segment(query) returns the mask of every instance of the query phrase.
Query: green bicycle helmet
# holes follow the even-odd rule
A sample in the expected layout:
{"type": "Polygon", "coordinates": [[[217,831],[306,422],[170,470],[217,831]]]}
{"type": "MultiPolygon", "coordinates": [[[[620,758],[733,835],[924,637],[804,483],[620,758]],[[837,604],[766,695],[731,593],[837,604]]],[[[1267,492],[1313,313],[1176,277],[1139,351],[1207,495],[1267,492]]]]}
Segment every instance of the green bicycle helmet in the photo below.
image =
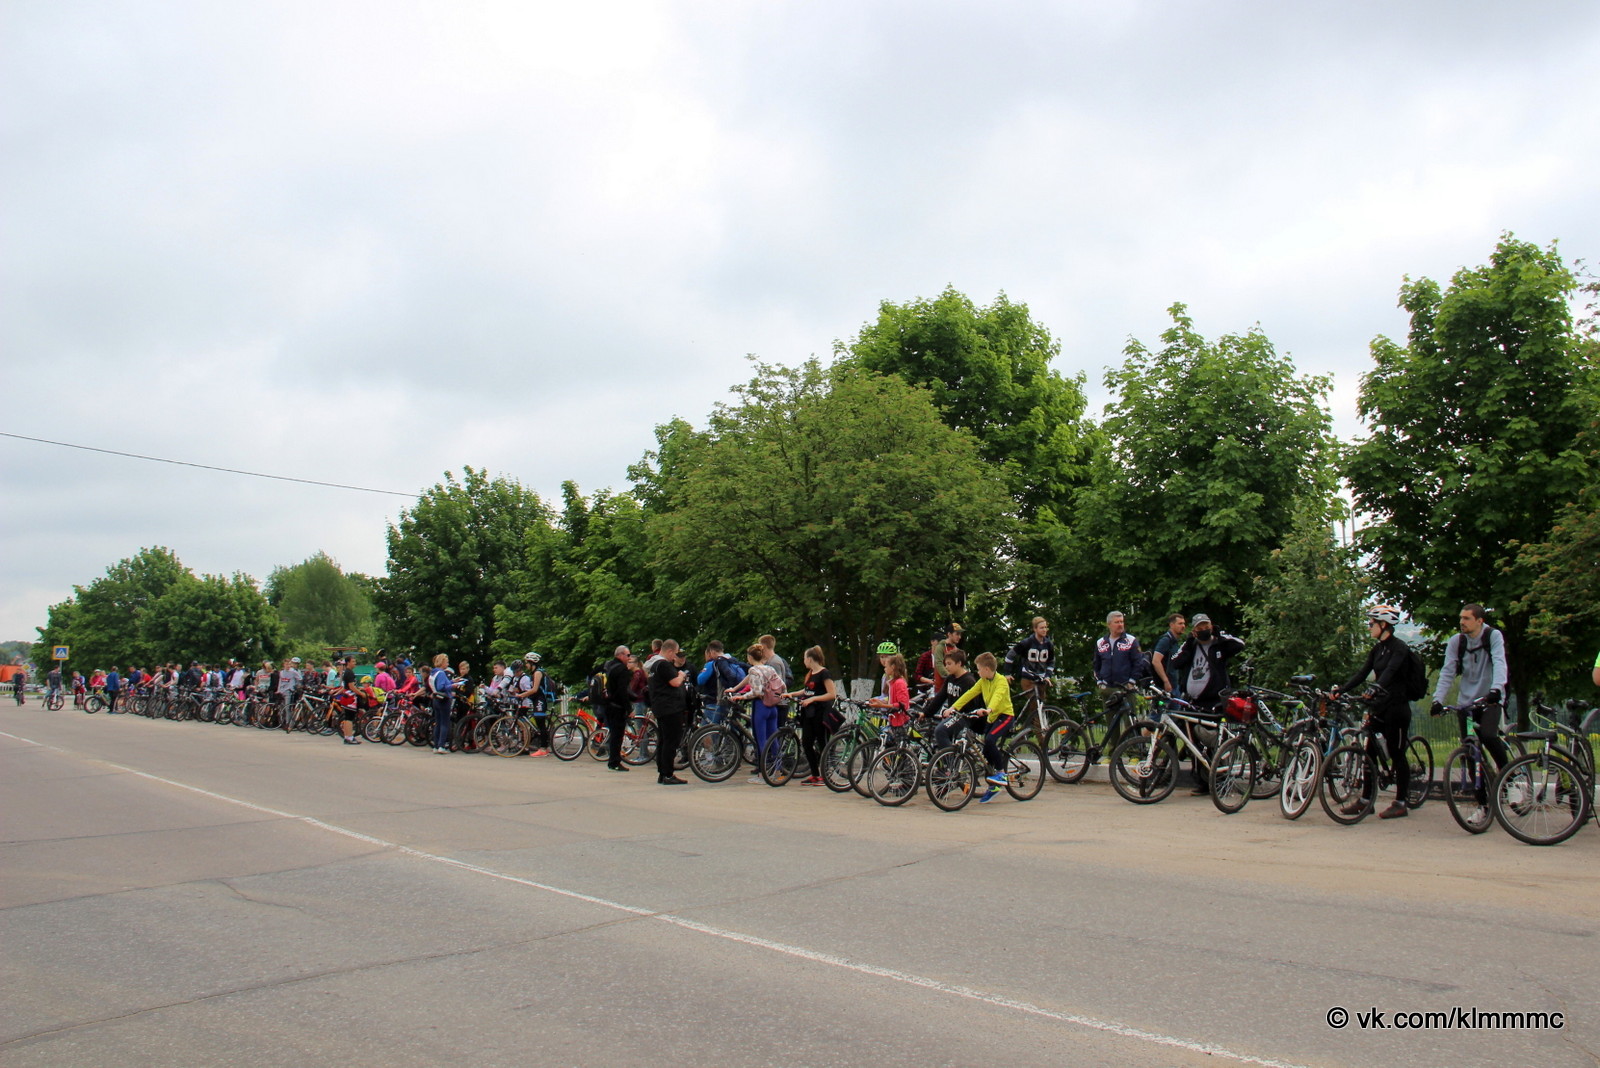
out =
{"type": "Polygon", "coordinates": [[[898,655],[900,651],[894,642],[884,641],[877,648],[876,655],[883,656],[894,655],[898,655]]]}

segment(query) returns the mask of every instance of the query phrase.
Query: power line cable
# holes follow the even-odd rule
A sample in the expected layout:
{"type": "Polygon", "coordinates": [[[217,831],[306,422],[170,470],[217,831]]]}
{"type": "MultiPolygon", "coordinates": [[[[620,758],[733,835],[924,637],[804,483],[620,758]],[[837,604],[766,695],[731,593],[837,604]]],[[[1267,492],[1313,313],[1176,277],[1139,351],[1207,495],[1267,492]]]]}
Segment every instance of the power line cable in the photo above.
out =
{"type": "Polygon", "coordinates": [[[166,458],[150,456],[40,438],[0,431],[0,436],[21,440],[92,452],[234,474],[296,483],[415,499],[419,494],[333,483],[329,482],[242,470],[166,458]]]}

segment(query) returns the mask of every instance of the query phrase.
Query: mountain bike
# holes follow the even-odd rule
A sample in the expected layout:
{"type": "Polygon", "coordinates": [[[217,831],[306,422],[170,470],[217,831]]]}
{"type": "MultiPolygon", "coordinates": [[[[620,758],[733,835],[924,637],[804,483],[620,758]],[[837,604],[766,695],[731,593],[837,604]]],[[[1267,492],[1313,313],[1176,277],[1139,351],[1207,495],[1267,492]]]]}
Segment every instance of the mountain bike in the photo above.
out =
{"type": "Polygon", "coordinates": [[[1466,732],[1461,744],[1446,757],[1441,776],[1446,804],[1454,820],[1468,833],[1481,834],[1493,824],[1493,816],[1489,801],[1489,791],[1499,771],[1487,758],[1487,754],[1477,733],[1477,713],[1487,705],[1481,700],[1446,710],[1465,714],[1466,732]]]}
{"type": "MultiPolygon", "coordinates": [[[[1409,762],[1410,780],[1405,801],[1408,810],[1422,807],[1430,791],[1433,769],[1432,751],[1426,740],[1416,735],[1409,735],[1402,755],[1390,754],[1380,735],[1374,730],[1370,712],[1364,716],[1360,727],[1341,731],[1341,744],[1327,755],[1319,775],[1318,800],[1329,817],[1344,826],[1359,823],[1375,809],[1378,793],[1395,785],[1393,761],[1402,758],[1409,762]]],[[[1362,699],[1369,702],[1382,694],[1382,690],[1374,685],[1362,699]]]]}
{"type": "Polygon", "coordinates": [[[1109,776],[1114,789],[1124,799],[1137,804],[1153,804],[1166,799],[1176,787],[1180,755],[1186,749],[1193,760],[1197,775],[1206,777],[1213,805],[1226,814],[1236,813],[1250,800],[1256,772],[1256,755],[1247,744],[1229,745],[1242,737],[1242,728],[1219,712],[1201,711],[1182,699],[1167,697],[1161,720],[1141,720],[1132,725],[1121,742],[1111,751],[1109,776]]]}
{"type": "MultiPolygon", "coordinates": [[[[1149,686],[1141,690],[1136,684],[1130,683],[1122,687],[1102,691],[1098,709],[1085,713],[1081,722],[1066,721],[1061,738],[1044,751],[1050,756],[1050,775],[1061,783],[1074,783],[1081,781],[1091,767],[1125,740],[1136,723],[1148,718],[1152,703],[1160,701],[1165,696],[1149,686]]],[[[1091,693],[1073,695],[1075,699],[1088,699],[1091,693]]]]}

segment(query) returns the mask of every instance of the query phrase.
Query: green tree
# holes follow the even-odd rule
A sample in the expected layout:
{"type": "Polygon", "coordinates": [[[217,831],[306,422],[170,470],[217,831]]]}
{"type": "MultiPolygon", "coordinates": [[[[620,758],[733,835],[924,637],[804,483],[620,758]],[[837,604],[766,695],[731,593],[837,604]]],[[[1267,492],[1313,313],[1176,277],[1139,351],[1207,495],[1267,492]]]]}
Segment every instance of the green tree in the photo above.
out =
{"type": "Polygon", "coordinates": [[[547,510],[534,492],[507,478],[490,478],[485,471],[466,467],[460,481],[447,471],[444,480],[423,493],[414,507],[405,510],[387,530],[388,574],[378,582],[374,601],[389,639],[426,657],[442,651],[454,661],[465,658],[476,666],[488,663],[495,634],[495,607],[515,595],[513,573],[523,565],[526,532],[531,525],[550,523],[547,510]]]}
{"type": "Polygon", "coordinates": [[[973,436],[943,424],[926,391],[846,363],[827,371],[813,360],[796,369],[757,365],[758,376],[735,391],[739,403],[718,405],[705,436],[689,444],[692,475],[677,489],[677,507],[650,517],[649,530],[656,560],[725,593],[745,617],[795,629],[806,644],[820,644],[838,664],[848,658],[857,674],[869,674],[875,642],[896,635],[907,619],[991,578],[1007,529],[1006,483],[981,459],[973,436]]]}
{"type": "Polygon", "coordinates": [[[1348,458],[1347,475],[1359,510],[1373,519],[1359,534],[1359,544],[1370,553],[1377,585],[1435,633],[1449,633],[1462,603],[1474,601],[1492,608],[1509,641],[1512,687],[1524,701],[1529,683],[1545,675],[1550,665],[1545,649],[1530,641],[1528,592],[1533,588],[1535,557],[1519,558],[1512,543],[1542,544],[1556,516],[1597,475],[1591,458],[1576,442],[1595,409],[1592,346],[1575,330],[1569,301],[1576,283],[1554,247],[1542,248],[1504,234],[1487,265],[1459,270],[1446,290],[1427,278],[1403,283],[1399,302],[1411,319],[1405,346],[1379,336],[1371,345],[1375,368],[1363,377],[1357,410],[1372,429],[1348,458]]]}
{"type": "Polygon", "coordinates": [[[1209,341],[1197,333],[1184,305],[1176,304],[1159,351],[1130,340],[1122,367],[1107,372],[1106,384],[1115,394],[1102,427],[1107,440],[1090,487],[1081,494],[1076,538],[1077,586],[1100,599],[1101,612],[1118,607],[1143,625],[1153,625],[1169,611],[1206,612],[1225,625],[1238,623],[1240,606],[1256,597],[1256,582],[1293,528],[1297,512],[1308,502],[1325,502],[1335,489],[1335,447],[1325,400],[1329,384],[1326,378],[1300,375],[1259,328],[1209,341]]]}
{"type": "Polygon", "coordinates": [[[147,664],[163,656],[161,649],[146,642],[142,632],[143,618],[153,604],[190,573],[170,550],[162,547],[148,547],[108,568],[105,574],[85,586],[75,587],[73,599],[52,607],[38,645],[48,662],[51,644],[65,644],[72,647],[72,664],[95,666],[147,664]]]}
{"type": "Polygon", "coordinates": [[[1283,545],[1271,552],[1253,599],[1243,610],[1243,629],[1248,638],[1251,659],[1263,684],[1280,685],[1297,672],[1313,674],[1326,686],[1343,679],[1362,659],[1367,638],[1363,612],[1370,587],[1352,548],[1338,544],[1327,508],[1309,500],[1303,504],[1283,545]]]}
{"type": "Polygon", "coordinates": [[[236,656],[247,663],[278,655],[284,643],[282,623],[251,577],[237,572],[232,579],[213,575],[198,577],[186,572],[141,617],[141,638],[146,647],[156,651],[151,659],[161,661],[217,663],[236,656]]]}
{"type": "Polygon", "coordinates": [[[1061,348],[1043,325],[1034,321],[1026,305],[1011,302],[1003,292],[985,308],[949,287],[937,299],[881,303],[877,319],[865,325],[851,345],[836,344],[836,354],[872,372],[896,375],[927,390],[946,424],[972,433],[982,459],[1003,476],[1015,516],[1005,583],[951,604],[939,605],[913,623],[919,636],[931,623],[965,619],[976,642],[987,644],[1015,639],[1037,611],[1059,612],[1071,546],[1068,527],[1077,493],[1090,472],[1099,434],[1087,417],[1083,377],[1067,378],[1052,368],[1061,348]]]}
{"type": "Polygon", "coordinates": [[[324,553],[319,552],[299,564],[274,569],[266,584],[265,595],[282,620],[287,638],[292,641],[334,646],[359,646],[370,644],[375,638],[372,602],[363,584],[345,575],[336,562],[324,553]]]}

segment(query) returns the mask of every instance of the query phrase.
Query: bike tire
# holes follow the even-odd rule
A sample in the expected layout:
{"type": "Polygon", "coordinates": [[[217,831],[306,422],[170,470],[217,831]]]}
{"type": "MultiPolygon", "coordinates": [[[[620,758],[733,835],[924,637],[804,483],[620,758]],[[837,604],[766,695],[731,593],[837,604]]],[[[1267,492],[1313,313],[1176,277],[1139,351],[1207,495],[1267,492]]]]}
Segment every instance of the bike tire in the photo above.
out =
{"type": "Polygon", "coordinates": [[[860,739],[853,734],[846,732],[840,732],[829,739],[822,749],[820,774],[826,787],[832,792],[841,793],[852,789],[848,767],[851,757],[861,746],[860,739]]]}
{"type": "Polygon", "coordinates": [[[1005,788],[1012,798],[1019,801],[1031,800],[1038,795],[1048,774],[1044,753],[1038,743],[1029,739],[1022,739],[1005,748],[1007,784],[1005,788]]]}
{"type": "Polygon", "coordinates": [[[1544,846],[1560,844],[1572,836],[1588,820],[1592,785],[1583,783],[1583,773],[1577,762],[1555,752],[1531,753],[1510,762],[1496,778],[1491,795],[1491,807],[1495,819],[1509,835],[1527,844],[1544,846]]]}
{"type": "Polygon", "coordinates": [[[760,771],[762,779],[771,787],[785,786],[794,776],[802,757],[798,732],[793,727],[782,727],[771,736],[763,750],[760,771]]]}
{"type": "Polygon", "coordinates": [[[1431,747],[1427,741],[1419,736],[1412,736],[1407,742],[1406,753],[1410,769],[1410,777],[1407,793],[1407,807],[1412,810],[1421,808],[1430,795],[1434,770],[1434,762],[1431,747]]]}
{"type": "Polygon", "coordinates": [[[1316,798],[1319,771],[1321,766],[1321,749],[1316,743],[1303,741],[1294,745],[1283,773],[1279,795],[1280,814],[1286,819],[1297,820],[1307,811],[1316,798]]]}
{"type": "Polygon", "coordinates": [[[1257,772],[1258,758],[1253,746],[1246,737],[1234,737],[1223,743],[1216,751],[1210,772],[1210,797],[1217,810],[1229,815],[1237,813],[1252,799],[1257,772]]]}
{"type": "Polygon", "coordinates": [[[1091,763],[1088,757],[1088,741],[1083,726],[1072,719],[1064,719],[1049,725],[1045,736],[1044,751],[1048,759],[1047,771],[1050,777],[1063,784],[1073,784],[1082,780],[1088,772],[1091,763]]]}
{"type": "Polygon", "coordinates": [[[1323,762],[1318,782],[1318,799],[1325,813],[1335,822],[1342,825],[1353,825],[1365,819],[1374,810],[1377,793],[1378,770],[1375,762],[1362,744],[1347,744],[1336,747],[1323,762]]]}
{"type": "Polygon", "coordinates": [[[582,754],[587,746],[588,738],[588,730],[583,720],[576,716],[565,716],[551,726],[551,753],[562,761],[572,761],[582,754]]]}
{"type": "Polygon", "coordinates": [[[1488,769],[1481,757],[1471,759],[1467,747],[1463,746],[1454,750],[1447,756],[1442,773],[1442,786],[1447,807],[1452,817],[1462,829],[1471,834],[1483,834],[1494,822],[1488,794],[1492,784],[1488,777],[1488,769]]]}
{"type": "Polygon", "coordinates": [[[64,707],[65,701],[64,696],[59,692],[52,694],[47,694],[45,700],[45,707],[47,711],[59,711],[64,707]]]}
{"type": "Polygon", "coordinates": [[[1258,731],[1252,734],[1252,747],[1257,757],[1256,779],[1251,794],[1251,800],[1264,800],[1280,795],[1284,770],[1294,746],[1286,742],[1281,735],[1258,731]]]}
{"type": "Polygon", "coordinates": [[[978,791],[981,776],[976,759],[954,747],[946,747],[935,754],[928,764],[925,787],[928,798],[936,807],[947,812],[959,811],[967,805],[978,791]]]}
{"type": "Polygon", "coordinates": [[[1136,804],[1154,804],[1166,799],[1175,790],[1178,773],[1178,755],[1175,744],[1166,736],[1147,737],[1137,733],[1126,736],[1111,752],[1109,777],[1113,787],[1123,799],[1136,804]]]}
{"type": "Polygon", "coordinates": [[[652,722],[636,717],[629,720],[626,725],[621,754],[623,762],[631,766],[643,766],[653,761],[658,742],[658,727],[652,722]]]}
{"type": "Polygon", "coordinates": [[[864,775],[870,796],[881,805],[888,807],[902,806],[916,792],[921,780],[921,770],[914,754],[908,747],[895,747],[882,752],[871,760],[864,775]]]}
{"type": "Polygon", "coordinates": [[[700,727],[690,736],[689,745],[690,760],[689,768],[695,776],[708,783],[722,782],[732,777],[737,770],[742,760],[740,740],[721,724],[714,724],[700,727]]]}
{"type": "Polygon", "coordinates": [[[92,694],[85,698],[83,706],[83,711],[87,714],[96,714],[104,710],[106,706],[106,702],[104,698],[97,694],[92,694]]]}

